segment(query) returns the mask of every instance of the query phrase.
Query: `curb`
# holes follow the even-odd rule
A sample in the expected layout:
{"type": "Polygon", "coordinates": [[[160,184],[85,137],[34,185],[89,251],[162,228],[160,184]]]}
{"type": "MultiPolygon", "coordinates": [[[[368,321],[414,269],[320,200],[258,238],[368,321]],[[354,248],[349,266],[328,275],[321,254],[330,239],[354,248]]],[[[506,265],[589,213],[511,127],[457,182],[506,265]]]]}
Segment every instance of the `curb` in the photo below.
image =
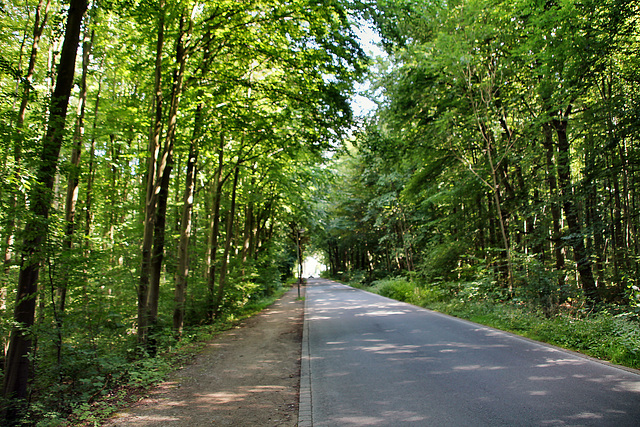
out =
{"type": "Polygon", "coordinates": [[[309,336],[308,331],[309,327],[309,323],[307,315],[307,285],[304,288],[305,291],[303,331],[301,358],[300,388],[299,397],[298,427],[313,427],[312,412],[311,385],[310,359],[309,346],[309,336]]]}

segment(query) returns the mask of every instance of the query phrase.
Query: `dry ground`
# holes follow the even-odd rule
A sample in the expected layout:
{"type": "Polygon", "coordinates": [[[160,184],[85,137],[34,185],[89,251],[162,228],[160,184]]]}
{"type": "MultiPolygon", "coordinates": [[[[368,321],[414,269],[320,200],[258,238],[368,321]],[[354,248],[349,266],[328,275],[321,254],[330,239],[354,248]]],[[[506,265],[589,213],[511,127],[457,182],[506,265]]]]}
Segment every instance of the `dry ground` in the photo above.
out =
{"type": "Polygon", "coordinates": [[[258,315],[243,322],[239,327],[226,332],[210,342],[202,353],[191,364],[176,372],[164,383],[152,391],[150,395],[126,411],[116,414],[105,426],[275,426],[297,426],[300,361],[304,302],[297,300],[297,291],[294,287],[278,301],[258,315]]]}

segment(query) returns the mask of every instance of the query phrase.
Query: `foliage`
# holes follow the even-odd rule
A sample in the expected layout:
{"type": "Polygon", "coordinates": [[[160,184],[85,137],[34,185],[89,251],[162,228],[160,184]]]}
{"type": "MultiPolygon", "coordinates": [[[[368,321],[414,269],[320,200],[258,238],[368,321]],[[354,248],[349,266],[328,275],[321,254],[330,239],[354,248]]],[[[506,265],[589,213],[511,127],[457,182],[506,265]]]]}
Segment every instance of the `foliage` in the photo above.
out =
{"type": "Polygon", "coordinates": [[[417,303],[420,299],[419,293],[419,288],[400,276],[395,278],[387,279],[374,282],[372,287],[381,295],[390,298],[409,303],[417,303]]]}

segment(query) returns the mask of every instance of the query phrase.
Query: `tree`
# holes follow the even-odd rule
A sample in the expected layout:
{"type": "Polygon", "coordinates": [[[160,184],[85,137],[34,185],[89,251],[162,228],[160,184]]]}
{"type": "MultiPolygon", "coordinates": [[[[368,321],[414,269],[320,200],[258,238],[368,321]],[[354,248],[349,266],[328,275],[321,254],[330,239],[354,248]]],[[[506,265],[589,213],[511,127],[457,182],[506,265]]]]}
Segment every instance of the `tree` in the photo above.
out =
{"type": "Polygon", "coordinates": [[[27,221],[24,232],[24,240],[21,252],[21,269],[18,284],[17,299],[14,315],[15,326],[12,332],[7,354],[3,392],[5,398],[13,399],[13,403],[6,409],[4,415],[7,420],[12,420],[19,416],[21,400],[26,398],[28,393],[29,367],[28,355],[31,349],[31,340],[29,328],[34,325],[38,277],[42,255],[42,247],[47,231],[47,221],[52,200],[52,192],[65,126],[65,121],[75,69],[76,52],[78,47],[81,22],[87,7],[87,0],[72,0],[69,8],[64,41],[61,53],[55,89],[52,97],[47,130],[43,143],[37,177],[37,184],[30,193],[31,211],[32,216],[27,221]]]}

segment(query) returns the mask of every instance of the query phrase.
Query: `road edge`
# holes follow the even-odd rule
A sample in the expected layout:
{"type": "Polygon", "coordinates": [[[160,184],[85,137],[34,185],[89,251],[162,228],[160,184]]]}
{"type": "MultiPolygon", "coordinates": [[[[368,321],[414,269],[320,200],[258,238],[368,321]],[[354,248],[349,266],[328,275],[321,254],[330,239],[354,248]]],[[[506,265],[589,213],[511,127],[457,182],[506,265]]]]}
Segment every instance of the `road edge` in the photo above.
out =
{"type": "Polygon", "coordinates": [[[309,326],[309,320],[307,314],[308,299],[306,298],[307,294],[307,284],[304,287],[303,330],[301,360],[300,385],[299,398],[298,427],[313,427],[312,412],[311,383],[309,340],[309,336],[308,332],[309,326]]]}

